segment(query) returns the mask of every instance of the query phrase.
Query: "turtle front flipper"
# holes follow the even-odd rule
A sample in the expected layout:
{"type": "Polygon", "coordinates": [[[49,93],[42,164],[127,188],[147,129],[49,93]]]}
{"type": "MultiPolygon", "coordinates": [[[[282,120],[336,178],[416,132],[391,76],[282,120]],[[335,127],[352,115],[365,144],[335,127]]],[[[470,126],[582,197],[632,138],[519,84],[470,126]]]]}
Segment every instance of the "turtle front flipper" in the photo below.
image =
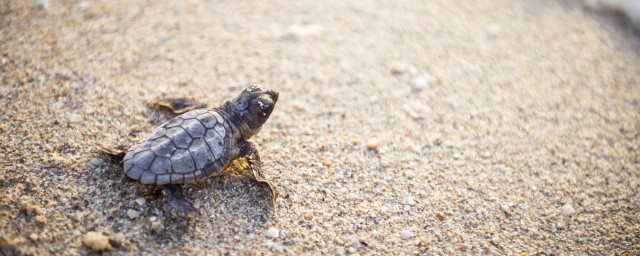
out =
{"type": "Polygon", "coordinates": [[[163,187],[163,193],[165,197],[164,204],[164,208],[166,213],[175,218],[188,218],[193,216],[197,211],[195,207],[184,197],[183,193],[182,186],[177,184],[168,184],[163,187]]]}
{"type": "Polygon", "coordinates": [[[152,101],[152,105],[156,107],[160,107],[165,108],[171,111],[175,114],[182,114],[195,109],[207,107],[207,105],[202,103],[196,102],[195,100],[186,98],[167,98],[165,99],[157,99],[152,101]]]}
{"type": "Polygon", "coordinates": [[[240,151],[240,156],[246,158],[248,163],[257,182],[267,185],[271,193],[273,206],[275,207],[276,197],[276,192],[271,183],[266,179],[262,173],[261,166],[262,165],[258,151],[250,142],[244,141],[242,147],[240,151]]]}

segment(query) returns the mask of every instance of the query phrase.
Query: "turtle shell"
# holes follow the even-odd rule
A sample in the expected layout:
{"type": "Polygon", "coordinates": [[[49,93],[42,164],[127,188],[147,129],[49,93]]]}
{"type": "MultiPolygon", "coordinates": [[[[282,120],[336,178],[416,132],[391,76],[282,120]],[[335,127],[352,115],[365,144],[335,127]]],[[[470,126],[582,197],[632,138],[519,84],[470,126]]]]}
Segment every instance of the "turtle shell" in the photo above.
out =
{"type": "Polygon", "coordinates": [[[144,184],[154,184],[158,185],[191,183],[218,173],[230,162],[230,152],[229,148],[231,134],[229,124],[214,109],[204,108],[190,111],[174,118],[158,127],[147,137],[141,142],[130,148],[124,158],[124,169],[128,177],[139,181],[144,184]]]}

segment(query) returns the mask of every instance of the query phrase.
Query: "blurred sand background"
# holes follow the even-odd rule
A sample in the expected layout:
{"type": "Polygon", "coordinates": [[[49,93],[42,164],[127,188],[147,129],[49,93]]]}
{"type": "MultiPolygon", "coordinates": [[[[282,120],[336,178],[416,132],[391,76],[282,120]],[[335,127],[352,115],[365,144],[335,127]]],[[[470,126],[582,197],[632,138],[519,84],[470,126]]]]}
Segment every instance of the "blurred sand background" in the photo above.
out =
{"type": "Polygon", "coordinates": [[[45,8],[36,7],[35,1],[1,0],[0,9],[0,254],[52,255],[93,253],[85,244],[107,248],[106,254],[319,254],[458,254],[521,255],[640,254],[640,38],[627,20],[587,8],[579,1],[524,0],[432,1],[49,1],[45,8]],[[259,146],[266,174],[279,192],[275,208],[271,208],[268,192],[242,171],[186,187],[186,193],[201,213],[194,222],[181,223],[164,218],[161,197],[153,197],[154,187],[121,183],[122,168],[96,152],[99,146],[131,145],[171,116],[148,105],[154,98],[183,96],[216,105],[233,97],[250,83],[261,83],[280,92],[280,100],[273,115],[253,141],[259,146]],[[95,241],[81,242],[93,230],[95,241]]]}

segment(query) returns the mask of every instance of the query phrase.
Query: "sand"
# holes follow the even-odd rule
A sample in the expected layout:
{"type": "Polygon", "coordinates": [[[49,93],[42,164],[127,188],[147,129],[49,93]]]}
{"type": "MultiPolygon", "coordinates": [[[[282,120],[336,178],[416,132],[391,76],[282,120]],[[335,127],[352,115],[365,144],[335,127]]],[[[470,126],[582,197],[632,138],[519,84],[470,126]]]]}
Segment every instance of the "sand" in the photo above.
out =
{"type": "Polygon", "coordinates": [[[500,0],[464,1],[259,1],[47,1],[39,8],[34,1],[3,0],[0,5],[0,254],[50,255],[91,253],[93,249],[121,255],[155,254],[344,254],[367,255],[402,254],[533,255],[640,254],[640,48],[638,33],[626,20],[586,8],[578,1],[522,1],[500,0]],[[98,148],[133,144],[172,115],[149,106],[150,101],[164,97],[189,97],[215,106],[233,97],[250,83],[260,83],[281,93],[274,114],[253,141],[261,152],[265,173],[279,193],[273,208],[269,194],[241,167],[198,184],[186,186],[186,194],[199,210],[199,217],[188,223],[166,218],[155,187],[121,182],[122,168],[99,153],[98,148]]]}

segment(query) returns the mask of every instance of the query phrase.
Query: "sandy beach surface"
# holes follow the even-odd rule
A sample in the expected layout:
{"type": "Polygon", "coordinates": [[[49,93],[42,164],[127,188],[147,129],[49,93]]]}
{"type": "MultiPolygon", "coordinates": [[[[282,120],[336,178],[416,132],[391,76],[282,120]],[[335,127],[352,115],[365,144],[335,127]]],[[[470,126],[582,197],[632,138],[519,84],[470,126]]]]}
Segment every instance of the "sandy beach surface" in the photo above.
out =
{"type": "Polygon", "coordinates": [[[629,22],[615,15],[586,8],[581,1],[506,0],[444,1],[37,1],[0,0],[0,255],[85,255],[98,252],[107,255],[333,254],[344,255],[639,255],[640,249],[640,35],[629,22]],[[281,93],[272,117],[253,140],[261,152],[265,174],[279,193],[274,207],[268,190],[256,183],[240,162],[220,176],[184,188],[200,214],[190,223],[166,218],[157,187],[121,182],[122,166],[99,153],[99,148],[134,144],[172,115],[150,106],[152,100],[165,97],[188,97],[216,106],[236,96],[250,83],[260,83],[281,93]]]}

